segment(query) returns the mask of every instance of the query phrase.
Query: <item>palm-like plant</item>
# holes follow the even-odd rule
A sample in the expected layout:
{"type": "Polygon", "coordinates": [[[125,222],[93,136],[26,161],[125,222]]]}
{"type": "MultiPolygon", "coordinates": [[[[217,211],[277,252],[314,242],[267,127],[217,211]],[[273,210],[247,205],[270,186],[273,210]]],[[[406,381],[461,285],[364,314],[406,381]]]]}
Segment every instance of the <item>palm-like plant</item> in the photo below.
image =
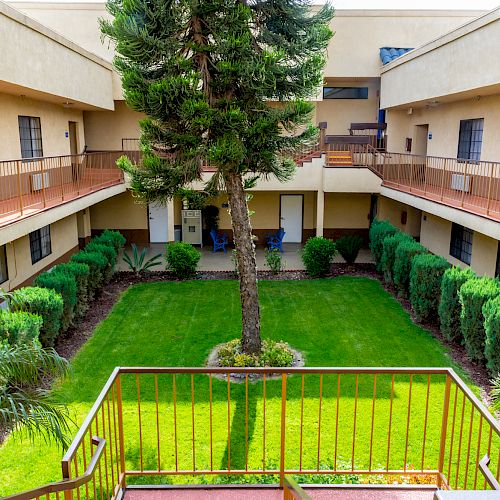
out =
{"type": "Polygon", "coordinates": [[[68,445],[69,417],[67,407],[55,401],[50,391],[39,387],[46,377],[63,376],[68,372],[68,362],[57,354],[54,349],[44,349],[33,343],[28,344],[11,346],[4,344],[0,344],[0,425],[5,430],[23,429],[32,440],[35,436],[40,436],[47,442],[53,440],[64,447],[68,445]]]}
{"type": "Polygon", "coordinates": [[[145,259],[147,252],[147,248],[143,248],[140,252],[136,244],[132,244],[132,255],[129,255],[126,251],[124,254],[123,259],[130,269],[137,274],[141,274],[142,272],[146,271],[155,266],[160,265],[162,256],[162,254],[158,254],[146,260],[145,259]]]}

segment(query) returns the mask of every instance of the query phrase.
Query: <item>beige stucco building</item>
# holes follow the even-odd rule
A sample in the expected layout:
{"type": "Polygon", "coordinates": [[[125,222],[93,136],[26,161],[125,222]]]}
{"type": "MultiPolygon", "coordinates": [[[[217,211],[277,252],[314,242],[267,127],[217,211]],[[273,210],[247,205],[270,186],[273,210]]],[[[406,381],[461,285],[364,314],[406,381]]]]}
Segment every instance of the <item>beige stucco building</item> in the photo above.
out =
{"type": "MultiPolygon", "coordinates": [[[[480,274],[494,275],[499,273],[500,205],[500,145],[496,138],[500,129],[500,38],[500,9],[488,13],[473,11],[338,11],[332,23],[335,34],[329,49],[323,88],[315,102],[314,122],[324,122],[323,139],[316,152],[301,158],[294,178],[285,185],[273,180],[260,181],[252,191],[253,227],[258,237],[284,226],[288,241],[303,242],[313,234],[336,238],[346,233],[367,236],[370,221],[376,216],[388,219],[417,238],[432,251],[460,265],[470,265],[480,274]]],[[[67,258],[94,233],[107,228],[120,229],[129,241],[140,244],[171,241],[181,233],[181,200],[174,200],[166,207],[148,207],[135,202],[115,162],[120,153],[136,151],[140,116],[128,108],[123,99],[119,78],[112,68],[113,47],[101,42],[97,19],[108,16],[102,3],[0,3],[0,138],[0,288],[11,289],[30,282],[36,274],[67,258]]],[[[231,223],[224,195],[210,201],[219,208],[220,229],[230,233],[231,223]]]]}

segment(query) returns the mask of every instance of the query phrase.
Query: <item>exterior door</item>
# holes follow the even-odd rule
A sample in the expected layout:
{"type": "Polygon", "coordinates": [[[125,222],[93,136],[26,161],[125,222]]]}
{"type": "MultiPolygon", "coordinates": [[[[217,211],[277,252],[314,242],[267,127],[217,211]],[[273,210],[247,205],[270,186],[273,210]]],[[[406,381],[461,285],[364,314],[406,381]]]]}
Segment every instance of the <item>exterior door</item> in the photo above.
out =
{"type": "Polygon", "coordinates": [[[155,204],[151,204],[148,206],[149,222],[149,233],[150,243],[166,243],[168,238],[168,207],[155,204]]]}
{"type": "Polygon", "coordinates": [[[75,155],[78,154],[77,130],[77,123],[75,122],[70,121],[68,124],[69,129],[70,153],[71,155],[75,155]]]}
{"type": "Polygon", "coordinates": [[[284,242],[294,243],[298,243],[302,242],[303,209],[303,195],[281,195],[280,202],[280,225],[285,231],[284,242]]]}

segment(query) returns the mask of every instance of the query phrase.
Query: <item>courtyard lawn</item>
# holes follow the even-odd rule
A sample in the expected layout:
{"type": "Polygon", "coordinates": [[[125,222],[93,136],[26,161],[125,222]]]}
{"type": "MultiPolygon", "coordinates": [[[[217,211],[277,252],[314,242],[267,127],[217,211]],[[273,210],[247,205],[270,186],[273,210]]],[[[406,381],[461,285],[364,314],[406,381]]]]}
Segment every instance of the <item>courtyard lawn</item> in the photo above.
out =
{"type": "MultiPolygon", "coordinates": [[[[56,390],[69,407],[77,422],[81,422],[115,366],[203,366],[212,346],[240,336],[240,307],[237,281],[191,281],[142,284],[129,289],[73,361],[71,377],[56,390]]],[[[286,341],[305,354],[306,366],[406,366],[410,367],[454,366],[442,345],[427,332],[412,323],[407,313],[376,281],[365,278],[341,277],[334,279],[307,281],[264,281],[259,283],[262,313],[262,333],[264,337],[286,341]]],[[[319,376],[308,376],[305,389],[303,467],[310,468],[321,467],[331,467],[334,460],[334,442],[338,441],[337,458],[341,465],[350,466],[352,445],[354,377],[344,376],[341,381],[340,416],[342,431],[335,435],[338,375],[327,375],[323,381],[320,454],[318,448],[319,376]]],[[[33,444],[12,435],[0,449],[0,496],[59,480],[61,451],[40,442],[33,444]]],[[[249,468],[261,469],[264,451],[266,467],[276,469],[279,455],[280,381],[268,380],[266,386],[266,433],[263,439],[263,382],[249,384],[249,468]]],[[[372,408],[373,379],[359,378],[355,466],[360,469],[368,464],[372,408]]],[[[373,468],[386,466],[391,377],[381,375],[377,381],[377,405],[375,409],[373,468]]],[[[231,469],[245,468],[245,385],[231,383],[230,431],[231,435],[231,469]]],[[[228,458],[227,383],[213,380],[214,441],[213,467],[226,469],[228,458]]],[[[395,386],[393,433],[391,445],[391,467],[400,467],[404,461],[409,385],[408,376],[397,376],[395,386]]],[[[179,468],[192,466],[191,389],[189,376],[178,375],[179,468]]],[[[408,465],[420,469],[427,376],[413,379],[408,465]]],[[[145,469],[157,467],[153,376],[145,375],[141,377],[142,426],[145,469]]],[[[173,447],[172,376],[159,377],[162,468],[175,467],[173,447]]],[[[139,451],[135,376],[123,380],[127,467],[139,468],[139,451]]],[[[207,443],[208,413],[208,377],[201,375],[195,377],[197,469],[210,467],[207,443]]],[[[298,468],[301,379],[296,376],[289,379],[287,397],[287,465],[298,468]]],[[[439,439],[443,394],[443,378],[433,378],[430,391],[429,422],[425,448],[425,467],[435,467],[439,439]]]]}

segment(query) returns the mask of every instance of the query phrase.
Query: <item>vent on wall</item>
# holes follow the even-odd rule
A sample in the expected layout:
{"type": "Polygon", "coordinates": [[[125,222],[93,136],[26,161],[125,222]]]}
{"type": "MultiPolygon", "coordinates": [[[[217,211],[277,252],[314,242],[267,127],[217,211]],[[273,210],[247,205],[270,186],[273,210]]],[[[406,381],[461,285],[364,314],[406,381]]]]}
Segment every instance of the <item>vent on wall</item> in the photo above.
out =
{"type": "Polygon", "coordinates": [[[471,176],[466,176],[463,174],[452,174],[451,179],[451,189],[457,190],[460,191],[470,192],[471,180],[471,176]]]}
{"type": "Polygon", "coordinates": [[[39,191],[45,188],[49,187],[49,176],[48,172],[44,172],[43,175],[43,183],[42,180],[42,173],[38,173],[34,174],[31,175],[31,191],[34,192],[39,191]]]}

